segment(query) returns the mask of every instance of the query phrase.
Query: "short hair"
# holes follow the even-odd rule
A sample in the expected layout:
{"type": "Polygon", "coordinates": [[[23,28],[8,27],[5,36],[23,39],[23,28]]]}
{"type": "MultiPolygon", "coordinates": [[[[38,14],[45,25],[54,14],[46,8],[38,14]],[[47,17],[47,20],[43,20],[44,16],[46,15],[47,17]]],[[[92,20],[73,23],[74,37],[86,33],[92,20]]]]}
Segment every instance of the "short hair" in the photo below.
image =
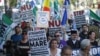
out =
{"type": "Polygon", "coordinates": [[[21,28],[19,26],[15,26],[14,30],[15,29],[16,31],[16,28],[21,28]]]}
{"type": "Polygon", "coordinates": [[[64,46],[61,51],[61,56],[65,51],[66,50],[71,50],[73,49],[69,46],[64,46]]]}
{"type": "Polygon", "coordinates": [[[22,35],[25,35],[23,34],[27,35],[27,31],[22,31],[22,35]]]}
{"type": "Polygon", "coordinates": [[[76,34],[79,33],[75,30],[71,30],[71,36],[72,34],[76,34]]]}
{"type": "Polygon", "coordinates": [[[90,38],[89,35],[90,35],[94,32],[95,34],[95,31],[89,31],[88,36],[88,38],[90,38]]]}
{"type": "Polygon", "coordinates": [[[82,27],[83,28],[85,26],[89,27],[88,26],[87,24],[83,24],[82,27]]]}
{"type": "Polygon", "coordinates": [[[57,45],[58,43],[59,42],[55,39],[52,39],[49,44],[49,46],[50,48],[53,41],[57,41],[57,45]]]}
{"type": "Polygon", "coordinates": [[[90,40],[88,39],[84,39],[82,40],[80,46],[81,44],[81,49],[83,50],[88,46],[90,45],[90,40]]]}

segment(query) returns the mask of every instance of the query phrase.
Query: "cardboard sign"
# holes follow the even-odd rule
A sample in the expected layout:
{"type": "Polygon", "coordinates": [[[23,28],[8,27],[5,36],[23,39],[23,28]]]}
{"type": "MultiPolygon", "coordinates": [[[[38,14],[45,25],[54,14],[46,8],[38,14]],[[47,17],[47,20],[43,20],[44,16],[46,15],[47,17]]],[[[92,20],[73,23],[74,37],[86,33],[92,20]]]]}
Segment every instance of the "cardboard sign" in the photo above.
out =
{"type": "Polygon", "coordinates": [[[30,47],[30,53],[31,51],[30,55],[33,56],[47,56],[49,54],[48,50],[48,46],[46,34],[45,30],[38,30],[40,31],[36,31],[32,32],[34,31],[29,31],[28,34],[29,39],[28,37],[29,41],[30,47]]]}
{"type": "Polygon", "coordinates": [[[49,27],[52,28],[57,27],[61,27],[61,21],[59,20],[50,20],[49,23],[49,27]]]}
{"type": "Polygon", "coordinates": [[[48,22],[50,18],[49,13],[50,12],[44,11],[38,11],[37,14],[37,27],[44,28],[48,28],[49,27],[48,22]]]}
{"type": "Polygon", "coordinates": [[[86,24],[86,18],[85,20],[84,10],[80,10],[82,11],[75,11],[74,14],[76,24],[77,28],[81,27],[81,25],[86,24]]]}
{"type": "Polygon", "coordinates": [[[21,22],[21,20],[20,16],[21,16],[19,12],[13,12],[12,16],[13,22],[17,23],[20,22],[21,22]]]}
{"type": "MultiPolygon", "coordinates": [[[[95,48],[91,48],[90,51],[90,55],[94,56],[95,55],[100,54],[100,47],[93,47],[95,48]]],[[[72,56],[77,56],[78,53],[79,55],[79,50],[73,50],[72,56]]]]}
{"type": "Polygon", "coordinates": [[[58,28],[49,28],[48,31],[50,36],[54,37],[55,32],[58,31],[62,34],[62,31],[60,27],[56,27],[58,28]]]}
{"type": "Polygon", "coordinates": [[[20,9],[20,18],[23,20],[33,19],[34,16],[33,13],[31,6],[32,5],[27,4],[25,5],[23,5],[20,9]]]}

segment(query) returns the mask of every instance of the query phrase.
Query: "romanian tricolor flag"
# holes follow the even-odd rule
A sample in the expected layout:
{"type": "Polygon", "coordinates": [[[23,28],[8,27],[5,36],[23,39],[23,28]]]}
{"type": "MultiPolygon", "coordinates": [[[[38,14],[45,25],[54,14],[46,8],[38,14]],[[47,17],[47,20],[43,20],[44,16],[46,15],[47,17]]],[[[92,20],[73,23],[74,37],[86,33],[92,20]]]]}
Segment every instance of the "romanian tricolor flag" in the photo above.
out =
{"type": "Polygon", "coordinates": [[[50,11],[50,0],[44,0],[43,5],[43,11],[50,11]]]}

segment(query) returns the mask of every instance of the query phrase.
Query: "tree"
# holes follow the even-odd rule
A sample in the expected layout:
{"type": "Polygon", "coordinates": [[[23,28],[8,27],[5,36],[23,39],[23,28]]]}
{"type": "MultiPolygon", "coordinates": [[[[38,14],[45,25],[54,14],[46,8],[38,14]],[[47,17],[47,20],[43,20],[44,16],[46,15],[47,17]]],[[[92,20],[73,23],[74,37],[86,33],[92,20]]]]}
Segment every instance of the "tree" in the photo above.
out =
{"type": "Polygon", "coordinates": [[[15,7],[17,4],[17,0],[9,0],[9,3],[10,7],[15,7]]]}

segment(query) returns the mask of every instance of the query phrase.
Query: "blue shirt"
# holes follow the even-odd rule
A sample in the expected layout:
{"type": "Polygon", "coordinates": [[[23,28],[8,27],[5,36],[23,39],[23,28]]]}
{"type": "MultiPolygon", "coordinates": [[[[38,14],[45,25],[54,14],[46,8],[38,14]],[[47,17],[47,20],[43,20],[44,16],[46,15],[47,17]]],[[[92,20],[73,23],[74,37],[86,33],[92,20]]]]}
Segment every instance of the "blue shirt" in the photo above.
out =
{"type": "Polygon", "coordinates": [[[15,34],[11,36],[11,40],[16,44],[22,40],[22,35],[21,34],[19,35],[15,34]]]}

